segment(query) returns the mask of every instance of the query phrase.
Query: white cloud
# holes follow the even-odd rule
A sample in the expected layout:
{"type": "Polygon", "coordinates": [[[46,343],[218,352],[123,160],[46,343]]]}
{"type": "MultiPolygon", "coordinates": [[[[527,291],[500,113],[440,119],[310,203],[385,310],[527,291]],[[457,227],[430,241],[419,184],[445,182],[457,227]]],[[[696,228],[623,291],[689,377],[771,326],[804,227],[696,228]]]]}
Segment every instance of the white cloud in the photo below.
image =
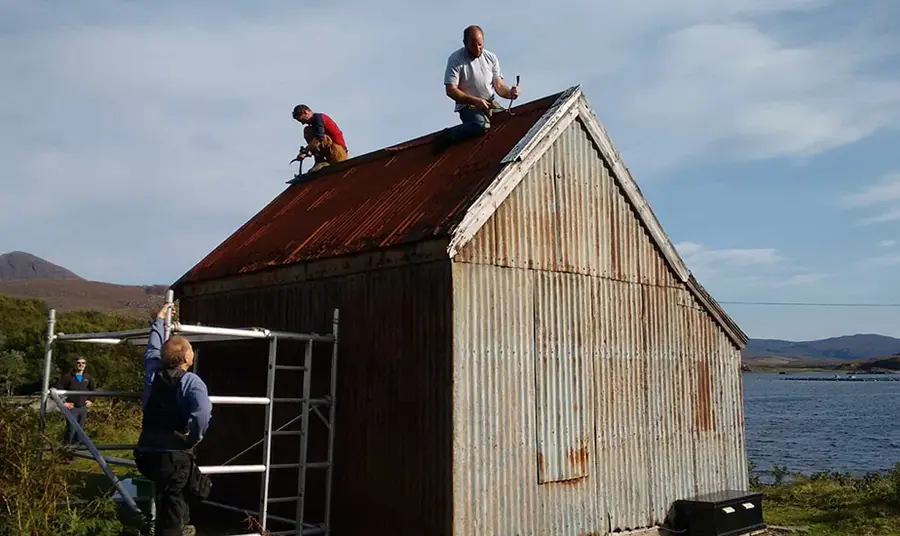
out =
{"type": "Polygon", "coordinates": [[[900,116],[900,92],[895,91],[900,79],[897,75],[872,74],[871,67],[886,55],[878,42],[858,39],[815,40],[802,44],[789,43],[763,30],[763,26],[750,22],[695,24],[675,31],[664,38],[651,63],[649,80],[627,100],[626,112],[644,125],[656,124],[656,135],[646,140],[645,145],[663,149],[663,153],[653,155],[657,162],[670,163],[712,152],[719,157],[749,159],[814,155],[862,139],[883,128],[895,127],[900,116]]]}
{"type": "MultiPolygon", "coordinates": [[[[856,192],[845,196],[840,201],[841,205],[846,208],[864,210],[871,214],[860,221],[864,225],[889,222],[900,221],[900,173],[892,173],[856,192]]],[[[894,241],[883,241],[881,245],[886,246],[893,245],[894,241]]]]}
{"type": "Polygon", "coordinates": [[[876,269],[891,268],[900,266],[900,253],[895,253],[891,254],[883,255],[862,260],[859,264],[860,267],[864,269],[876,269]]]}
{"type": "Polygon", "coordinates": [[[886,240],[883,240],[879,242],[879,246],[884,247],[891,247],[895,245],[896,245],[896,240],[890,239],[886,240]]]}
{"type": "Polygon", "coordinates": [[[717,269],[721,267],[741,268],[765,265],[774,265],[784,261],[783,257],[773,248],[733,249],[712,249],[693,242],[686,242],[675,245],[688,264],[708,269],[717,269]]]}
{"type": "Polygon", "coordinates": [[[702,283],[743,290],[809,286],[829,278],[831,274],[805,270],[775,248],[735,248],[715,249],[693,242],[683,242],[675,245],[688,267],[702,283]]]}
{"type": "Polygon", "coordinates": [[[792,286],[811,285],[822,281],[831,277],[831,274],[821,273],[805,273],[794,275],[784,281],[784,286],[792,286]]]}

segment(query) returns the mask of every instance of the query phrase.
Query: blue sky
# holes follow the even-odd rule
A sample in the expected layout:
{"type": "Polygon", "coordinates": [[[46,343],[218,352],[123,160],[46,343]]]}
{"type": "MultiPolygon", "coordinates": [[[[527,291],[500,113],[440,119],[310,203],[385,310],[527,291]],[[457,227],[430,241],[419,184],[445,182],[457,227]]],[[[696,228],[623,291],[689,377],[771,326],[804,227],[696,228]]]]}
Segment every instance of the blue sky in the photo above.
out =
{"type": "Polygon", "coordinates": [[[889,0],[723,0],[561,1],[551,4],[529,0],[508,4],[458,3],[432,6],[410,1],[320,3],[276,2],[45,2],[0,0],[0,153],[4,192],[0,202],[0,251],[25,250],[65,266],[86,278],[129,284],[171,283],[283,189],[296,168],[287,164],[303,141],[288,112],[301,101],[336,118],[356,155],[453,124],[457,120],[441,85],[446,56],[459,46],[463,27],[476,22],[486,29],[486,47],[496,53],[508,78],[522,74],[522,100],[532,100],[580,83],[656,213],[697,277],[751,336],[805,339],[861,332],[900,336],[900,308],[750,306],[728,301],[900,303],[900,167],[893,156],[900,143],[900,4],[889,0]]]}

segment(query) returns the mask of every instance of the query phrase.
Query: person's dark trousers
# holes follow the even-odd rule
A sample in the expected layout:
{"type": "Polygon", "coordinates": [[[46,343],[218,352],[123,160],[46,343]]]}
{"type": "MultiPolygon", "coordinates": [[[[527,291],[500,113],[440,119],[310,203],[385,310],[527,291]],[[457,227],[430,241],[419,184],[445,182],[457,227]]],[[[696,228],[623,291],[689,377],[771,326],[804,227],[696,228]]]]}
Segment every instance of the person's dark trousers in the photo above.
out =
{"type": "Polygon", "coordinates": [[[490,121],[487,115],[484,111],[474,109],[469,107],[464,107],[458,113],[460,117],[461,124],[451,128],[449,131],[451,142],[454,143],[467,139],[483,135],[490,127],[490,121]]]}
{"type": "MultiPolygon", "coordinates": [[[[66,418],[66,429],[63,443],[66,445],[71,445],[81,441],[77,436],[75,429],[66,418]]],[[[69,410],[72,415],[81,428],[84,429],[88,407],[76,407],[69,410]]]]}
{"type": "Polygon", "coordinates": [[[136,461],[139,471],[147,478],[155,483],[157,504],[155,536],[181,536],[183,528],[189,521],[190,513],[190,506],[188,501],[193,499],[187,488],[190,480],[192,468],[192,459],[190,454],[186,452],[143,452],[136,455],[136,461]]]}
{"type": "Polygon", "coordinates": [[[433,154],[439,154],[455,143],[468,139],[480,136],[486,133],[490,128],[490,121],[486,112],[468,106],[461,109],[458,113],[460,117],[461,124],[445,129],[437,136],[433,149],[433,154]]]}

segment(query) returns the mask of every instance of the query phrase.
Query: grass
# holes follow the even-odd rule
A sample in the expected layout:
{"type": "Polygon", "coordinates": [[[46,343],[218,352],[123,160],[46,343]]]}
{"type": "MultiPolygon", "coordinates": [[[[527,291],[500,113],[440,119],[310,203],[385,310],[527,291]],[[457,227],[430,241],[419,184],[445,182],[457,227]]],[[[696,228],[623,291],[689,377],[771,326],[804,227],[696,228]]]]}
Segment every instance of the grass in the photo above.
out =
{"type": "MultiPolygon", "coordinates": [[[[790,474],[783,468],[777,469],[773,484],[762,484],[755,478],[752,487],[764,492],[764,515],[767,525],[778,527],[790,527],[806,529],[796,533],[815,536],[900,536],[900,464],[886,474],[872,473],[857,477],[841,473],[821,473],[809,476],[790,474]]],[[[776,534],[785,532],[773,530],[776,534]]]]}
{"type": "MultiPolygon", "coordinates": [[[[113,487],[94,460],[69,458],[64,454],[49,452],[41,459],[37,454],[40,441],[37,415],[34,411],[17,410],[10,404],[0,403],[0,531],[0,536],[16,534],[74,536],[132,536],[140,534],[137,524],[127,511],[109,500],[113,487]],[[67,497],[92,501],[86,505],[65,505],[67,497]]],[[[774,534],[794,534],[812,536],[900,536],[900,463],[895,469],[884,474],[870,474],[859,477],[838,473],[824,473],[808,476],[790,474],[784,466],[768,472],[770,483],[762,482],[751,465],[751,488],[764,492],[764,518],[774,534]],[[777,527],[792,527],[792,531],[780,531],[777,527]]],[[[90,411],[87,421],[87,431],[96,443],[134,443],[139,433],[140,413],[135,403],[100,400],[90,411]]],[[[211,526],[198,521],[198,532],[202,535],[240,532],[248,527],[242,516],[215,512],[215,517],[229,526],[211,526]]],[[[56,412],[49,417],[45,438],[57,445],[65,427],[61,416],[56,412]]],[[[113,469],[119,477],[139,476],[136,470],[118,466],[113,469]]],[[[109,454],[131,459],[130,451],[116,451],[109,454]]]]}

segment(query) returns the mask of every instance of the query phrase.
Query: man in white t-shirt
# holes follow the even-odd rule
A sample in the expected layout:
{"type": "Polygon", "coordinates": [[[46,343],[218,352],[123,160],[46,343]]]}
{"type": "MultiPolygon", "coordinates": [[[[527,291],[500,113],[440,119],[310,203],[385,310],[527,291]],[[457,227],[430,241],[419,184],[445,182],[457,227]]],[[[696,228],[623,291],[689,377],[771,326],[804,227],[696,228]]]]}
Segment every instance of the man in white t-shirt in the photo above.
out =
{"type": "Polygon", "coordinates": [[[482,29],[475,24],[464,29],[463,47],[451,54],[447,61],[444,79],[446,95],[455,101],[454,111],[459,114],[462,124],[444,131],[438,139],[438,151],[455,142],[484,134],[490,127],[489,113],[496,105],[494,93],[505,99],[516,99],[519,95],[519,88],[515,86],[511,88],[504,84],[498,56],[484,48],[484,37],[482,29]]]}

